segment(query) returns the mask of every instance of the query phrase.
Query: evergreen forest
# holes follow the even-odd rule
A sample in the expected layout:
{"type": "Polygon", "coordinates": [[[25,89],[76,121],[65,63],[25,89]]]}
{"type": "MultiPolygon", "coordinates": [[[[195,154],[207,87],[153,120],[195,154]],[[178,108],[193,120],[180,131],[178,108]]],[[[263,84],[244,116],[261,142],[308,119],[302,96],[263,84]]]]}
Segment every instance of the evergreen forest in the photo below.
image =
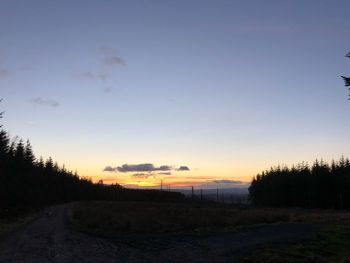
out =
{"type": "Polygon", "coordinates": [[[8,132],[1,127],[0,129],[0,217],[11,215],[20,211],[61,203],[84,200],[116,200],[139,201],[176,201],[183,200],[184,196],[179,193],[156,190],[144,190],[128,189],[123,187],[118,184],[106,185],[101,181],[97,183],[93,183],[91,179],[81,177],[75,172],[67,170],[64,166],[60,166],[50,158],[43,160],[43,158],[36,158],[34,154],[29,140],[25,141],[21,139],[10,139],[8,132]]]}
{"type": "Polygon", "coordinates": [[[280,166],[274,167],[259,174],[253,179],[250,188],[249,186],[250,199],[253,204],[257,206],[284,207],[318,208],[335,209],[350,209],[350,161],[346,158],[342,157],[337,161],[332,161],[330,164],[326,162],[317,160],[311,165],[304,163],[294,166],[290,168],[286,166],[280,166]]]}

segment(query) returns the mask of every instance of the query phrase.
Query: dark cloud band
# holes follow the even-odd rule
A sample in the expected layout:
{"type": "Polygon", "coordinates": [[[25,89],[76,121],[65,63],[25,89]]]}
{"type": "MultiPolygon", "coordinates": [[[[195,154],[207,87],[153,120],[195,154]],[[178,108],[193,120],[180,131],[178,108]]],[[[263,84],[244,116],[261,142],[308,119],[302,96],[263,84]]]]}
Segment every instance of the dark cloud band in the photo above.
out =
{"type": "Polygon", "coordinates": [[[190,171],[189,167],[185,166],[181,166],[175,170],[179,171],[190,171]]]}
{"type": "Polygon", "coordinates": [[[162,171],[167,171],[171,170],[171,167],[166,165],[163,165],[159,167],[155,167],[153,164],[149,163],[144,163],[146,164],[137,164],[133,165],[125,164],[119,167],[116,167],[117,171],[122,172],[145,172],[162,171]]]}
{"type": "Polygon", "coordinates": [[[110,166],[106,166],[103,170],[103,171],[110,172],[119,172],[124,173],[133,172],[137,173],[148,172],[163,172],[158,174],[168,175],[172,173],[169,172],[173,170],[176,171],[189,171],[190,169],[186,166],[180,166],[179,168],[175,168],[169,165],[166,165],[156,166],[150,163],[145,163],[141,164],[124,164],[121,166],[114,167],[110,166]]]}

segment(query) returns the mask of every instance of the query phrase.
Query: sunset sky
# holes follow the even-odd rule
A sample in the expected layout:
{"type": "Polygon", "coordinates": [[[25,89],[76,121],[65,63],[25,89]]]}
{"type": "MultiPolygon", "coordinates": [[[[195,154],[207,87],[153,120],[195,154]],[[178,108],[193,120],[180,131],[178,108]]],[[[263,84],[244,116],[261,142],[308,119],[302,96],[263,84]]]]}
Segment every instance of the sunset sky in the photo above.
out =
{"type": "Polygon", "coordinates": [[[128,186],[158,186],[161,181],[172,186],[229,187],[244,186],[259,172],[273,165],[295,163],[323,158],[327,160],[350,155],[350,103],[347,99],[348,94],[340,75],[350,75],[350,60],[343,56],[350,51],[350,1],[267,1],[263,1],[187,0],[170,1],[162,0],[91,1],[87,0],[35,1],[0,0],[0,96],[3,100],[0,109],[6,111],[2,124],[12,137],[17,135],[32,142],[36,156],[51,157],[71,170],[77,170],[80,175],[128,186]]]}

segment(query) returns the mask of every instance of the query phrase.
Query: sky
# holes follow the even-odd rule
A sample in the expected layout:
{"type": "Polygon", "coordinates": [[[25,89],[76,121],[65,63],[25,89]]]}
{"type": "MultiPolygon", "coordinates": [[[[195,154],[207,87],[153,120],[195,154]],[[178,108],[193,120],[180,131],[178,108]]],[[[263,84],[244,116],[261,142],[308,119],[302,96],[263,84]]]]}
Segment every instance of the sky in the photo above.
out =
{"type": "Polygon", "coordinates": [[[348,94],[340,75],[350,76],[350,60],[344,56],[350,49],[350,32],[349,1],[268,1],[194,0],[150,0],[100,1],[84,0],[38,1],[0,0],[0,96],[3,100],[0,109],[6,111],[2,123],[11,136],[30,140],[36,156],[51,157],[61,165],[95,181],[102,179],[106,183],[118,183],[128,187],[158,187],[161,182],[172,187],[244,187],[261,171],[278,164],[290,165],[304,161],[311,162],[317,158],[329,161],[342,155],[350,156],[348,137],[350,133],[350,103],[347,99],[348,94]]]}

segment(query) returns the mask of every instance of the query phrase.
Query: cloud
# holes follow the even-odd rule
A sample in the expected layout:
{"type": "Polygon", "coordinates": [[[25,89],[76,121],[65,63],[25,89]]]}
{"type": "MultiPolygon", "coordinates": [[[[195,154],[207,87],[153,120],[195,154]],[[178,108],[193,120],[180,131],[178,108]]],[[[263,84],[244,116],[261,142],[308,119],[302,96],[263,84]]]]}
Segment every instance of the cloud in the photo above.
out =
{"type": "Polygon", "coordinates": [[[102,80],[102,81],[106,80],[109,76],[108,74],[103,72],[99,73],[95,73],[90,71],[87,71],[80,73],[80,77],[84,79],[91,80],[102,80]]]}
{"type": "Polygon", "coordinates": [[[147,178],[151,176],[155,176],[154,175],[153,173],[136,173],[131,176],[141,178],[147,178]]]}
{"type": "Polygon", "coordinates": [[[168,171],[172,170],[172,167],[167,165],[163,165],[158,168],[155,169],[158,171],[168,171]]]}
{"type": "Polygon", "coordinates": [[[189,167],[185,166],[180,166],[180,167],[175,170],[177,171],[190,171],[189,167]]]}
{"type": "Polygon", "coordinates": [[[109,93],[113,91],[113,88],[111,87],[105,87],[103,90],[104,93],[109,93]]]}
{"type": "Polygon", "coordinates": [[[106,166],[103,170],[105,172],[116,172],[117,171],[116,168],[114,168],[110,166],[106,166]]]}
{"type": "MultiPolygon", "coordinates": [[[[75,74],[74,78],[75,77],[81,80],[88,81],[101,84],[103,83],[103,86],[111,84],[110,82],[115,76],[113,72],[116,66],[126,66],[126,61],[122,58],[117,55],[117,51],[115,48],[107,46],[102,46],[97,49],[99,54],[96,62],[98,63],[96,67],[88,69],[79,73],[75,74]]],[[[112,88],[107,87],[101,89],[104,93],[108,93],[112,91],[112,88]]]]}
{"type": "Polygon", "coordinates": [[[11,74],[10,71],[4,68],[0,68],[0,77],[6,77],[10,75],[11,74]]]}
{"type": "Polygon", "coordinates": [[[97,73],[97,78],[99,78],[101,80],[106,80],[108,78],[108,74],[104,73],[99,73],[98,75],[97,73]]]}
{"type": "Polygon", "coordinates": [[[212,180],[211,182],[219,184],[232,184],[239,185],[243,183],[242,181],[236,180],[220,179],[222,180],[212,180]]]}
{"type": "Polygon", "coordinates": [[[181,166],[178,168],[174,168],[173,166],[167,165],[155,166],[154,164],[150,163],[144,163],[142,164],[124,164],[120,166],[114,167],[110,166],[106,166],[103,170],[103,171],[112,172],[119,172],[124,173],[133,172],[140,173],[149,172],[147,173],[156,172],[160,172],[159,175],[171,175],[171,171],[189,171],[190,169],[186,166],[181,166]]]}
{"type": "Polygon", "coordinates": [[[102,46],[98,48],[98,51],[103,54],[106,55],[115,54],[117,51],[117,49],[109,46],[102,46]]]}
{"type": "Polygon", "coordinates": [[[158,175],[170,175],[173,173],[169,172],[162,172],[158,173],[158,175]]]}
{"type": "Polygon", "coordinates": [[[93,73],[89,71],[85,71],[87,72],[83,72],[79,75],[82,77],[88,79],[94,79],[96,78],[94,73],[93,73]]]}
{"type": "Polygon", "coordinates": [[[41,105],[46,105],[52,107],[59,107],[59,103],[57,101],[49,99],[44,99],[40,97],[35,97],[37,98],[32,98],[30,101],[33,103],[41,105]]]}
{"type": "Polygon", "coordinates": [[[121,58],[117,56],[109,56],[111,57],[106,57],[104,60],[104,64],[109,66],[120,65],[126,65],[126,62],[121,58]]]}
{"type": "Polygon", "coordinates": [[[120,172],[144,172],[161,171],[167,171],[171,170],[171,167],[166,165],[163,165],[159,167],[155,167],[153,164],[149,163],[146,163],[142,164],[136,164],[134,165],[124,164],[116,169],[120,172]]]}

